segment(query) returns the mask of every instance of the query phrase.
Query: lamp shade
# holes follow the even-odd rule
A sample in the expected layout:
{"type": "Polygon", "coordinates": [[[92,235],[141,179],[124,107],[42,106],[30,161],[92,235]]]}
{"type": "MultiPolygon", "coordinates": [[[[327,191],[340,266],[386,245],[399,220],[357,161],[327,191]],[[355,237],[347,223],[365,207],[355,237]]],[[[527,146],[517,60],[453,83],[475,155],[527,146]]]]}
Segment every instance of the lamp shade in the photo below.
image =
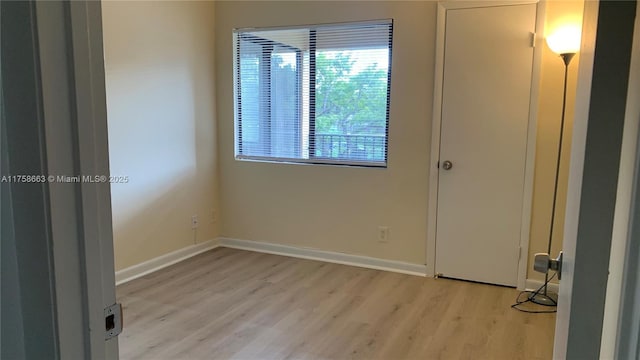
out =
{"type": "Polygon", "coordinates": [[[569,25],[561,27],[556,30],[546,38],[547,43],[549,47],[554,53],[559,54],[577,53],[580,49],[581,31],[579,26],[569,25]]]}

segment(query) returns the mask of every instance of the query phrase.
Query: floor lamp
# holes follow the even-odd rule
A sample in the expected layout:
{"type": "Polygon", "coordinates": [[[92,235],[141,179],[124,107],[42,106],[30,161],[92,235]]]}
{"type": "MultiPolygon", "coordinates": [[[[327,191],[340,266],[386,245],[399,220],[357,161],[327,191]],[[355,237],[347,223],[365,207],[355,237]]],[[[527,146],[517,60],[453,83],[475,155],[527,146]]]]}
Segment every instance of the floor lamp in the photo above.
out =
{"type": "MultiPolygon", "coordinates": [[[[552,51],[560,56],[564,64],[564,77],[563,88],[562,111],[560,126],[559,139],[556,163],[555,181],[551,215],[551,220],[546,257],[550,257],[552,244],[557,202],[559,181],[559,173],[561,162],[562,149],[566,112],[567,88],[568,70],[570,62],[580,48],[580,30],[578,27],[568,26],[559,29],[547,37],[546,41],[549,47],[552,51]]],[[[544,270],[545,276],[545,281],[542,287],[536,291],[531,293],[529,300],[534,303],[547,306],[557,306],[557,294],[552,294],[548,291],[549,273],[549,266],[544,270]]]]}

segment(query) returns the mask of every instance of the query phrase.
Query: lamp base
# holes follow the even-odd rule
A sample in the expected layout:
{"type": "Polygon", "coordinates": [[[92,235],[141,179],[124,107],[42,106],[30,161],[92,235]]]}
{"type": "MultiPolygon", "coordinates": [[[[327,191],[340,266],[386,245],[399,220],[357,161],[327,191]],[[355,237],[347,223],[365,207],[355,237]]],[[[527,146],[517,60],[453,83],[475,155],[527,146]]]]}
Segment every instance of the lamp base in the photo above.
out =
{"type": "Polygon", "coordinates": [[[549,293],[545,294],[533,292],[529,296],[528,300],[536,304],[546,306],[557,306],[557,295],[555,294],[549,293]]]}

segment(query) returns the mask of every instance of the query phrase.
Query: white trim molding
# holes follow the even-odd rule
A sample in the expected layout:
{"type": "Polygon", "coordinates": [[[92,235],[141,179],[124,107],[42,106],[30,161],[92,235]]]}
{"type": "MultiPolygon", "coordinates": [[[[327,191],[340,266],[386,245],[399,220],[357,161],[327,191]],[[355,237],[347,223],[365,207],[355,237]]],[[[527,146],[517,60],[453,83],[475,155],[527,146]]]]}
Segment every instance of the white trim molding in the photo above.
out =
{"type": "Polygon", "coordinates": [[[271,254],[287,256],[305,259],[316,260],[332,263],[347,265],[406,274],[420,276],[426,276],[426,265],[422,264],[416,264],[392,260],[382,259],[358,255],[300,247],[263,242],[226,238],[219,238],[219,246],[271,254]]]}
{"type": "Polygon", "coordinates": [[[167,267],[192,257],[220,246],[218,239],[213,239],[207,241],[186,247],[132,266],[115,272],[116,285],[120,285],[133,280],[167,267]]]}
{"type": "MultiPolygon", "coordinates": [[[[543,281],[539,280],[530,279],[526,279],[525,290],[528,291],[534,291],[541,287],[544,283],[543,281]]],[[[559,283],[551,282],[549,283],[548,284],[548,291],[553,293],[558,294],[559,288],[559,283]]]]}
{"type": "Polygon", "coordinates": [[[120,285],[167,267],[207,251],[220,247],[224,247],[285,256],[314,260],[373,269],[418,276],[426,276],[426,265],[416,264],[343,253],[264,242],[226,238],[217,238],[180,249],[118,271],[115,272],[116,285],[120,285]]]}

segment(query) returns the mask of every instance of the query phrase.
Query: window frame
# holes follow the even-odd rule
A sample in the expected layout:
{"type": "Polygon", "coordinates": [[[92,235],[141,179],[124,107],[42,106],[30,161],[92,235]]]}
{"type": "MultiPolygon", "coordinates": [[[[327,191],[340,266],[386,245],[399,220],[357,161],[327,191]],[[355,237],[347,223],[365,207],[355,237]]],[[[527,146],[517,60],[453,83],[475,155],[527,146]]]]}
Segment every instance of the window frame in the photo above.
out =
{"type": "MultiPolygon", "coordinates": [[[[313,165],[325,165],[382,168],[388,168],[390,114],[391,98],[391,84],[394,19],[381,19],[368,21],[273,27],[247,28],[233,28],[234,84],[234,133],[235,160],[240,161],[262,162],[313,165]],[[315,99],[317,67],[316,61],[317,53],[317,29],[325,27],[348,26],[363,26],[366,25],[388,25],[388,59],[386,89],[385,131],[383,148],[384,158],[380,161],[324,157],[316,155],[316,101],[309,101],[308,132],[306,136],[308,144],[307,158],[301,157],[295,158],[271,156],[249,155],[243,154],[241,82],[241,70],[240,41],[253,38],[253,42],[262,47],[262,55],[259,66],[259,79],[268,79],[267,84],[259,84],[264,87],[269,101],[260,101],[268,105],[266,129],[260,129],[260,142],[263,136],[269,140],[269,146],[265,147],[271,151],[270,141],[272,128],[271,97],[272,77],[270,68],[266,77],[262,75],[266,67],[271,67],[271,57],[274,47],[278,46],[294,50],[296,54],[296,99],[297,126],[295,130],[296,135],[294,145],[296,153],[302,154],[303,113],[303,67],[304,51],[293,46],[247,33],[254,31],[266,31],[305,29],[309,29],[309,73],[308,90],[310,99],[315,99]],[[265,51],[265,47],[271,47],[271,51],[265,51]],[[265,136],[263,132],[268,132],[270,136],[265,136]]],[[[344,134],[336,134],[336,136],[349,136],[344,134]]]]}

